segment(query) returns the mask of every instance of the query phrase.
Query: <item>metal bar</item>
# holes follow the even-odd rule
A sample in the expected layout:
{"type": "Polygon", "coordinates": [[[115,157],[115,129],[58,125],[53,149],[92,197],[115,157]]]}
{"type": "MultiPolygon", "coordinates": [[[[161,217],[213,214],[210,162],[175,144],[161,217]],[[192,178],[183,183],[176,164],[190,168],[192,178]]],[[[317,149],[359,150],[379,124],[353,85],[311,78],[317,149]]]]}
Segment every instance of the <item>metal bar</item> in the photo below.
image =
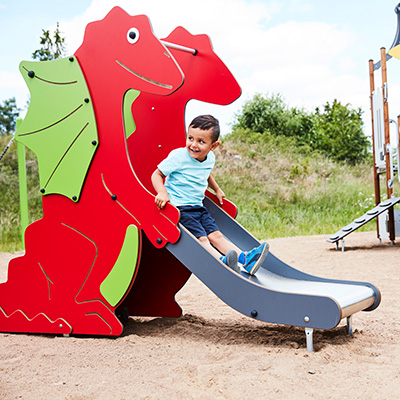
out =
{"type": "MultiPolygon", "coordinates": [[[[19,181],[20,203],[21,232],[23,249],[25,249],[24,234],[29,222],[28,202],[27,183],[26,167],[25,146],[17,140],[17,151],[18,165],[19,181]]],[[[22,123],[22,119],[17,117],[16,126],[17,131],[22,123]]]]}
{"type": "Polygon", "coordinates": [[[313,328],[305,328],[306,338],[307,353],[312,353],[313,351],[313,328]]]}
{"type": "MultiPolygon", "coordinates": [[[[381,59],[382,77],[383,93],[384,115],[384,123],[385,145],[385,150],[389,144],[390,147],[390,140],[389,113],[388,102],[387,83],[387,79],[386,50],[383,46],[381,49],[381,59]]],[[[390,199],[393,193],[393,187],[390,187],[389,183],[391,179],[390,172],[390,155],[386,154],[386,166],[387,198],[390,199]]],[[[395,240],[394,223],[394,215],[393,208],[388,209],[389,223],[389,238],[392,242],[395,240]]]]}
{"type": "Polygon", "coordinates": [[[161,43],[165,45],[168,48],[190,53],[193,55],[197,55],[198,53],[197,49],[190,48],[180,45],[164,41],[161,41],[161,43]]]}
{"type": "Polygon", "coordinates": [[[397,141],[396,145],[397,149],[397,170],[398,180],[400,183],[400,115],[398,115],[397,120],[396,128],[397,134],[396,141],[397,141]]]}
{"type": "Polygon", "coordinates": [[[353,329],[352,325],[353,315],[349,315],[351,316],[348,316],[346,320],[347,324],[346,329],[347,329],[347,333],[348,335],[352,335],[353,333],[353,329]]]}
{"type": "MultiPolygon", "coordinates": [[[[372,128],[372,134],[373,156],[373,165],[374,179],[375,203],[376,207],[381,201],[380,194],[380,187],[379,176],[376,165],[375,152],[375,147],[377,144],[375,143],[374,122],[373,94],[375,90],[374,71],[374,64],[372,58],[369,62],[369,66],[370,88],[370,100],[372,128]]],[[[380,238],[378,218],[376,221],[376,227],[377,237],[380,238]]]]}
{"type": "Polygon", "coordinates": [[[26,163],[25,150],[25,146],[21,143],[17,141],[17,151],[18,161],[19,181],[20,203],[21,232],[21,235],[23,248],[25,248],[24,235],[29,222],[28,201],[27,186],[26,163]]]}

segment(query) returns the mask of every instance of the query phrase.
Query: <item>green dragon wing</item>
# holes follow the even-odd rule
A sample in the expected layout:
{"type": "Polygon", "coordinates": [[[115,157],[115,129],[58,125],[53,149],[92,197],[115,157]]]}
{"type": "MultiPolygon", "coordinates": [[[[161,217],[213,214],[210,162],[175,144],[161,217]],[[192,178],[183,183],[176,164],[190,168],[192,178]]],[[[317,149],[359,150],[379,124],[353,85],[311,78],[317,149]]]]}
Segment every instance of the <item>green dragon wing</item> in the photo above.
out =
{"type": "Polygon", "coordinates": [[[16,133],[16,140],[27,146],[36,154],[38,161],[41,192],[45,194],[61,194],[75,201],[79,199],[87,172],[98,145],[98,136],[95,116],[88,88],[77,60],[73,57],[44,62],[24,61],[20,63],[20,71],[26,82],[31,95],[31,101],[26,117],[16,133]]]}

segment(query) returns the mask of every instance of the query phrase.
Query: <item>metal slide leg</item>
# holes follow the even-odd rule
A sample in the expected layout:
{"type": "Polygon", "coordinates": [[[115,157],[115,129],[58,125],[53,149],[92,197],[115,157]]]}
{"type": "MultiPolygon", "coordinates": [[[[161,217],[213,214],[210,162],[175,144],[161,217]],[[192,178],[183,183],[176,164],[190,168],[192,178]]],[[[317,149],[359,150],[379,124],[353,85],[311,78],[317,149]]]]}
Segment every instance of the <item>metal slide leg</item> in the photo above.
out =
{"type": "Polygon", "coordinates": [[[345,241],[343,238],[342,243],[342,252],[344,252],[345,248],[345,241]]]}
{"type": "Polygon", "coordinates": [[[353,315],[352,315],[348,317],[347,318],[347,333],[348,335],[352,335],[353,333],[352,323],[353,315]]]}
{"type": "Polygon", "coordinates": [[[312,353],[313,351],[313,328],[305,328],[306,338],[307,353],[312,353]]]}

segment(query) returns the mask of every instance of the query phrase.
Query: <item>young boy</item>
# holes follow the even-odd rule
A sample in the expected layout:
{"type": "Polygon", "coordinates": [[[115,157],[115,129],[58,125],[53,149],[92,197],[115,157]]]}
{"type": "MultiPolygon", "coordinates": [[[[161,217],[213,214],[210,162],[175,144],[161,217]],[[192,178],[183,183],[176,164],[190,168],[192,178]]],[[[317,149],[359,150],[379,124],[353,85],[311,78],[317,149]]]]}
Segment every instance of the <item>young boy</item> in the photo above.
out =
{"type": "Polygon", "coordinates": [[[158,166],[151,177],[154,188],[157,193],[155,200],[157,207],[161,210],[169,202],[178,208],[181,214],[180,222],[196,237],[207,250],[234,270],[240,272],[238,261],[249,274],[254,275],[260,267],[268,252],[269,245],[265,242],[248,252],[244,252],[224,237],[213,219],[203,204],[206,188],[210,187],[215,193],[221,204],[225,195],[211,175],[215,160],[214,151],[220,143],[218,140],[220,131],[218,120],[210,115],[203,115],[195,118],[189,125],[185,147],[173,150],[158,166]]]}

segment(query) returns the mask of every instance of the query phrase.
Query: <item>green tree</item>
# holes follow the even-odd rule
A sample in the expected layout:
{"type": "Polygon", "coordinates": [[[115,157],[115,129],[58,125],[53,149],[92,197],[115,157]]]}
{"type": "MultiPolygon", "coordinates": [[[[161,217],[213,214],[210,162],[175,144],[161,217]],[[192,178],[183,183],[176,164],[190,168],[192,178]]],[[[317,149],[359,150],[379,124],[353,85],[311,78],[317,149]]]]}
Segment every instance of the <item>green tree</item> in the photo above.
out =
{"type": "Polygon", "coordinates": [[[297,144],[311,146],[316,142],[315,127],[315,116],[311,113],[307,112],[303,109],[293,108],[288,108],[280,94],[273,94],[267,97],[261,94],[256,94],[251,100],[245,103],[241,112],[236,117],[238,121],[234,125],[234,130],[243,129],[258,133],[263,133],[267,132],[273,136],[284,136],[293,138],[297,144]]]}
{"type": "Polygon", "coordinates": [[[308,112],[303,109],[291,108],[286,105],[280,94],[275,94],[268,97],[258,93],[251,100],[245,103],[241,112],[236,115],[236,122],[233,127],[233,132],[239,135],[245,132],[254,132],[267,139],[266,133],[276,137],[290,137],[296,145],[306,147],[312,150],[317,150],[334,160],[343,161],[354,164],[366,159],[369,154],[369,142],[363,131],[362,112],[360,108],[353,110],[349,104],[343,105],[335,99],[332,104],[327,102],[321,112],[317,107],[314,112],[308,112]]]}
{"type": "Polygon", "coordinates": [[[33,52],[32,57],[33,59],[37,59],[40,61],[46,61],[60,58],[65,55],[65,38],[61,36],[61,33],[59,29],[59,23],[57,23],[57,26],[53,34],[48,30],[42,29],[42,35],[40,39],[41,48],[33,52]]]}
{"type": "Polygon", "coordinates": [[[249,129],[254,132],[262,133],[267,131],[274,135],[284,134],[287,121],[287,107],[280,94],[274,94],[269,97],[267,97],[261,94],[255,94],[253,98],[245,103],[241,112],[236,116],[237,122],[234,126],[234,128],[240,128],[249,129]]]}
{"type": "Polygon", "coordinates": [[[16,127],[16,120],[19,114],[20,110],[17,106],[15,97],[5,100],[4,100],[2,105],[0,105],[0,134],[5,134],[14,132],[16,127]]]}
{"type": "Polygon", "coordinates": [[[349,104],[343,105],[335,99],[332,104],[326,103],[322,112],[317,107],[316,112],[316,129],[319,139],[319,150],[326,155],[336,160],[349,162],[351,164],[355,164],[364,160],[368,157],[370,148],[370,143],[363,131],[362,111],[361,108],[356,109],[352,109],[349,104]]]}

